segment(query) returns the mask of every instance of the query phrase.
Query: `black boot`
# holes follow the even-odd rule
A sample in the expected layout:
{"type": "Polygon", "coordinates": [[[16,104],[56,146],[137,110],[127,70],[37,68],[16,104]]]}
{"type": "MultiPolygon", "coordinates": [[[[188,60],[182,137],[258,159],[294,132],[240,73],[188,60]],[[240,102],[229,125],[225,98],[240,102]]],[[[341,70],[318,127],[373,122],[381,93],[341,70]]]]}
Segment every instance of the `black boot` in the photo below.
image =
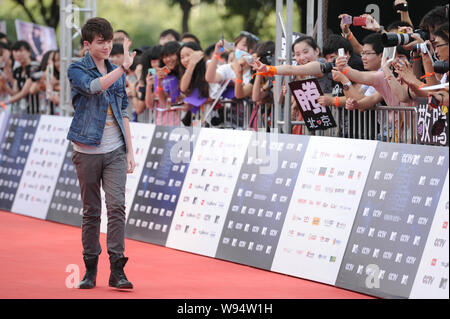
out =
{"type": "Polygon", "coordinates": [[[109,286],[112,287],[123,289],[133,289],[133,286],[131,282],[129,282],[123,270],[124,267],[128,260],[128,258],[126,257],[122,257],[120,258],[110,259],[111,267],[110,265],[111,272],[109,280],[109,286]]]}
{"type": "Polygon", "coordinates": [[[78,288],[81,289],[91,289],[95,287],[96,285],[97,268],[98,262],[98,256],[93,258],[89,258],[83,257],[86,269],[86,272],[82,280],[79,284],[78,288]]]}

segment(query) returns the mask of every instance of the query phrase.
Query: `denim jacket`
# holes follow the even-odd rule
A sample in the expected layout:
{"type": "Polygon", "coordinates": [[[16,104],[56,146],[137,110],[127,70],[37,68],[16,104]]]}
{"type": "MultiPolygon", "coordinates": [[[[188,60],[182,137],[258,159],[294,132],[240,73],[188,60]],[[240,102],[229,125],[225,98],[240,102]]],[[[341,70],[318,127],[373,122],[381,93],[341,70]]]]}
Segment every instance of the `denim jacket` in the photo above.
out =
{"type": "MultiPolygon", "coordinates": [[[[106,90],[102,90],[99,79],[102,75],[97,68],[92,58],[88,52],[85,57],[71,64],[68,69],[68,78],[71,84],[72,98],[72,102],[75,112],[67,137],[68,140],[92,146],[99,146],[101,142],[106,121],[107,113],[110,104],[114,115],[121,130],[126,145],[126,136],[123,121],[124,117],[130,118],[127,112],[128,102],[128,97],[126,93],[126,79],[125,74],[110,87],[106,90]]],[[[108,74],[118,67],[105,60],[108,74]]]]}

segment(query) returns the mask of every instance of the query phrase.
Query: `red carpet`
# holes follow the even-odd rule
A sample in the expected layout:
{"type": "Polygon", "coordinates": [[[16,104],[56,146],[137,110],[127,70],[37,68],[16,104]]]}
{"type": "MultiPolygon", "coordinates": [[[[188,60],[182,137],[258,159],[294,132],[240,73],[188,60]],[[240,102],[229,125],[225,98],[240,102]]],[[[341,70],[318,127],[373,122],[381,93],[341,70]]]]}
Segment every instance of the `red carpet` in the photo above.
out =
{"type": "Polygon", "coordinates": [[[97,288],[90,290],[71,289],[66,287],[66,278],[72,273],[66,272],[67,266],[72,264],[79,265],[81,278],[85,272],[81,252],[81,229],[69,226],[22,216],[0,211],[0,260],[1,264],[0,279],[2,286],[0,290],[0,299],[72,299],[89,298],[102,299],[106,298],[161,299],[335,299],[368,299],[372,297],[326,285],[233,263],[127,239],[125,255],[131,259],[125,268],[128,279],[136,286],[134,290],[125,292],[108,287],[109,263],[106,248],[106,236],[102,234],[101,240],[103,250],[99,263],[99,272],[97,280],[97,288]]]}

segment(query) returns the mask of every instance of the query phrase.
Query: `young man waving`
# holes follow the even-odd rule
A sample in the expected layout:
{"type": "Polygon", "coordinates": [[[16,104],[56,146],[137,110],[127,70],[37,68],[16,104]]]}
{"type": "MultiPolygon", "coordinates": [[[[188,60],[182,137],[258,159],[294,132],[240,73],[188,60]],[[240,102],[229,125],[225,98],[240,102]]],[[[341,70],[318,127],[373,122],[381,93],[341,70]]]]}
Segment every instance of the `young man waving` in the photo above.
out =
{"type": "Polygon", "coordinates": [[[96,284],[97,266],[101,248],[99,240],[100,235],[101,201],[100,186],[105,190],[108,221],[107,238],[107,246],[111,267],[109,286],[124,289],[132,289],[133,285],[128,280],[123,270],[128,258],[124,257],[125,217],[125,193],[126,175],[134,171],[135,165],[131,140],[129,117],[127,113],[128,99],[126,92],[126,72],[133,62],[135,54],[128,53],[131,43],[129,39],[125,39],[124,46],[125,57],[122,66],[112,65],[108,59],[112,50],[113,30],[109,22],[102,18],[92,18],[82,27],[82,38],[88,51],[84,58],[70,65],[68,72],[72,93],[72,102],[75,113],[67,138],[73,142],[74,150],[72,160],[75,165],[80,185],[83,208],[82,233],[83,257],[87,272],[78,287],[82,289],[94,288],[96,284]]]}

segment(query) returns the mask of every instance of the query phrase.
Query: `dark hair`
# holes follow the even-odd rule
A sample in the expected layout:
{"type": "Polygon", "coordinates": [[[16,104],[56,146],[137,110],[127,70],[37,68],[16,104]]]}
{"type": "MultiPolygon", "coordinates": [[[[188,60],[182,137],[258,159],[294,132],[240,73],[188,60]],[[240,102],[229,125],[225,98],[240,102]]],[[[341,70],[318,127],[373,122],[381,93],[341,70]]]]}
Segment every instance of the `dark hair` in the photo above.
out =
{"type": "Polygon", "coordinates": [[[1,32],[0,33],[0,41],[2,39],[6,39],[9,44],[9,40],[6,34],[1,32]]]}
{"type": "Polygon", "coordinates": [[[102,37],[106,41],[113,39],[113,29],[110,23],[106,19],[98,17],[96,17],[88,20],[82,28],[82,37],[83,41],[88,41],[86,42],[92,43],[96,36],[102,37]]]}
{"type": "Polygon", "coordinates": [[[11,51],[11,48],[9,44],[5,43],[0,41],[0,47],[1,49],[5,49],[9,51],[11,51]]]}
{"type": "MultiPolygon", "coordinates": [[[[165,66],[163,59],[168,56],[174,54],[178,56],[178,51],[179,53],[180,46],[179,42],[175,41],[171,41],[162,46],[160,57],[160,63],[161,67],[165,66]]],[[[174,71],[173,69],[171,74],[177,75],[178,78],[179,72],[177,67],[174,71]]],[[[179,59],[178,62],[179,64],[179,59]]]]}
{"type": "Polygon", "coordinates": [[[389,24],[386,30],[389,32],[390,32],[395,29],[398,29],[400,27],[413,27],[409,22],[403,21],[397,20],[399,21],[395,21],[389,24]]]}
{"type": "Polygon", "coordinates": [[[152,47],[149,52],[149,62],[151,62],[151,60],[155,60],[160,59],[162,50],[162,46],[161,45],[157,45],[153,47],[152,47]]]}
{"type": "Polygon", "coordinates": [[[204,52],[207,57],[211,56],[215,50],[215,44],[212,44],[206,48],[204,52]]]}
{"type": "Polygon", "coordinates": [[[295,46],[300,43],[303,42],[305,42],[315,50],[319,49],[319,51],[320,53],[320,49],[316,42],[311,36],[307,36],[303,35],[304,36],[300,36],[293,44],[292,47],[292,51],[294,51],[295,46]]]}
{"type": "Polygon", "coordinates": [[[382,40],[382,35],[379,33],[372,33],[365,37],[362,42],[363,45],[367,44],[372,46],[373,50],[378,54],[376,55],[382,54],[384,50],[384,46],[382,40]]]}
{"type": "MultiPolygon", "coordinates": [[[[186,92],[182,92],[189,96],[192,94],[197,87],[201,96],[208,98],[209,96],[209,85],[205,79],[206,69],[206,62],[204,58],[199,62],[198,62],[194,70],[191,81],[188,88],[186,92]]],[[[180,48],[178,55],[178,59],[181,61],[180,55],[183,48],[189,48],[195,51],[202,51],[200,45],[192,42],[188,42],[183,44],[180,48]]],[[[180,62],[180,76],[183,76],[186,70],[180,62]]]]}
{"type": "Polygon", "coordinates": [[[183,43],[183,39],[187,38],[191,38],[195,40],[194,41],[201,47],[201,45],[200,41],[194,34],[190,33],[185,33],[181,36],[181,40],[183,43]]]}
{"type": "Polygon", "coordinates": [[[351,56],[353,53],[353,47],[349,40],[346,39],[339,35],[332,34],[330,35],[329,35],[324,43],[323,48],[323,56],[334,53],[337,53],[340,48],[344,48],[345,52],[348,52],[351,56]]]}
{"type": "Polygon", "coordinates": [[[20,40],[14,43],[11,48],[12,51],[18,51],[22,49],[23,48],[27,51],[31,53],[32,51],[30,44],[26,41],[20,40]]]}
{"type": "Polygon", "coordinates": [[[123,45],[121,44],[113,44],[113,46],[110,54],[111,56],[116,55],[123,55],[124,53],[123,45]]]}
{"type": "Polygon", "coordinates": [[[148,73],[148,70],[151,66],[151,61],[154,60],[160,60],[160,58],[162,46],[158,45],[156,45],[145,50],[140,58],[140,62],[142,65],[141,81],[143,81],[146,85],[146,77],[148,73]]]}
{"type": "MultiPolygon", "coordinates": [[[[54,67],[54,74],[55,78],[59,80],[60,78],[60,74],[59,69],[58,71],[56,67],[54,67]]],[[[53,59],[53,64],[55,64],[56,59],[56,55],[60,55],[60,51],[58,50],[54,50],[56,51],[52,51],[54,52],[53,59]]]]}
{"type": "Polygon", "coordinates": [[[50,56],[54,51],[50,50],[50,51],[45,52],[42,57],[40,65],[40,71],[45,71],[47,67],[50,56]]]}
{"type": "Polygon", "coordinates": [[[448,7],[446,6],[438,6],[433,9],[426,14],[422,19],[420,23],[420,28],[426,30],[427,32],[429,28],[434,29],[438,26],[447,22],[448,22],[448,7]]]}
{"type": "Polygon", "coordinates": [[[439,37],[443,39],[448,43],[449,41],[449,24],[448,22],[439,26],[434,32],[435,37],[439,37]]]}
{"type": "Polygon", "coordinates": [[[180,34],[176,31],[172,29],[170,29],[163,31],[160,35],[160,39],[167,36],[168,35],[172,35],[177,40],[175,41],[180,41],[180,34]]]}
{"type": "MultiPolygon", "coordinates": [[[[140,49],[134,49],[133,52],[136,52],[136,55],[132,64],[130,67],[131,72],[132,71],[135,71],[138,65],[141,64],[141,61],[143,53],[140,49]]],[[[123,49],[123,46],[122,47],[123,49]]]]}
{"type": "Polygon", "coordinates": [[[272,41],[267,41],[259,44],[256,50],[256,53],[262,63],[270,65],[269,57],[273,57],[275,53],[275,43],[272,41]]]}
{"type": "Polygon", "coordinates": [[[236,47],[240,41],[245,38],[249,53],[253,53],[253,52],[258,41],[257,42],[257,37],[254,35],[245,31],[243,31],[235,40],[234,42],[236,47]]]}
{"type": "Polygon", "coordinates": [[[119,32],[124,34],[129,40],[130,38],[130,37],[128,33],[124,30],[122,29],[118,29],[120,30],[115,30],[114,33],[119,33],[119,32]]]}
{"type": "MultiPolygon", "coordinates": [[[[59,50],[53,50],[45,52],[42,58],[40,65],[40,71],[45,71],[47,68],[50,58],[50,57],[53,53],[52,61],[54,65],[56,60],[55,58],[57,54],[58,55],[60,54],[59,50]]],[[[60,75],[59,71],[55,68],[53,70],[53,74],[55,78],[59,80],[60,79],[60,75]]]]}

